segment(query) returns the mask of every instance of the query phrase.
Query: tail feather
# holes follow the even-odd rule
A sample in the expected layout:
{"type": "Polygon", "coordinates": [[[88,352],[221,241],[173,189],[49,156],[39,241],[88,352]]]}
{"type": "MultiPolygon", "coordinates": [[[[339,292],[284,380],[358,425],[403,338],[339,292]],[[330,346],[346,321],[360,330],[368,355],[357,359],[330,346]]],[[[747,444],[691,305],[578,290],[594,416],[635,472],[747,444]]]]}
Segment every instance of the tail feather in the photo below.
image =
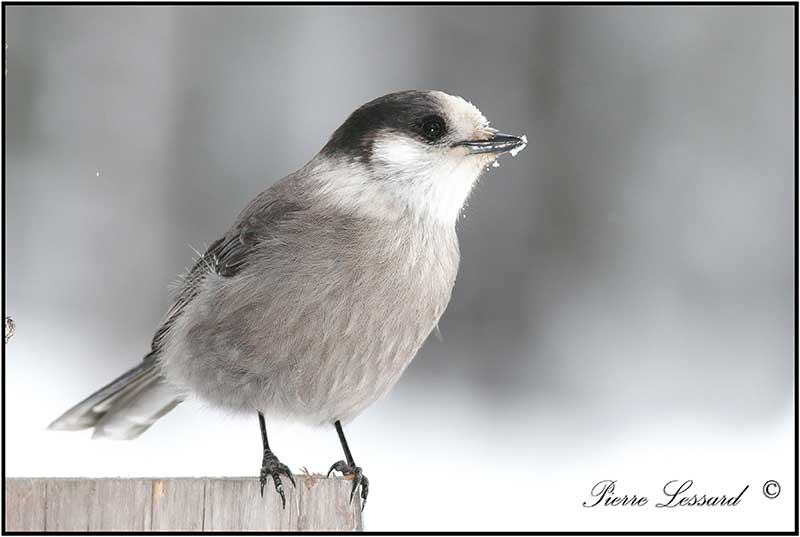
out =
{"type": "Polygon", "coordinates": [[[159,375],[154,362],[146,361],[119,377],[67,411],[47,427],[51,430],[78,430],[95,427],[93,438],[131,439],[140,435],[158,419],[174,408],[181,401],[174,389],[166,385],[159,375]]]}
{"type": "Polygon", "coordinates": [[[166,384],[156,376],[139,390],[127,394],[115,401],[111,411],[106,413],[96,424],[92,438],[133,439],[141,434],[163,416],[174,408],[180,402],[176,397],[174,389],[166,384]]]}
{"type": "Polygon", "coordinates": [[[134,377],[129,379],[125,384],[121,385],[115,393],[111,393],[92,407],[92,411],[98,416],[98,421],[104,415],[121,400],[146,388],[152,379],[157,378],[157,373],[155,368],[151,367],[142,371],[134,377]]]}

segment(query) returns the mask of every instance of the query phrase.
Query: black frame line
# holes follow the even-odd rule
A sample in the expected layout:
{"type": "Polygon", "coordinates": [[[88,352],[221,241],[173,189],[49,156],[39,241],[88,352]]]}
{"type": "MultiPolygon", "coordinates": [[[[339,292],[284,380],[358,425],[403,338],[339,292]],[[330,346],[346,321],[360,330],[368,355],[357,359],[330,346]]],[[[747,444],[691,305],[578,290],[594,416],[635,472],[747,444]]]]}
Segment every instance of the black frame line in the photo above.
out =
{"type": "MultiPolygon", "coordinates": [[[[362,531],[368,535],[571,535],[582,536],[609,535],[632,536],[640,535],[655,536],[689,535],[712,536],[784,535],[789,536],[800,536],[800,484],[798,480],[798,380],[798,292],[797,288],[798,266],[797,238],[798,232],[798,2],[775,1],[765,2],[728,2],[718,1],[702,2],[682,1],[668,2],[648,1],[627,3],[610,1],[566,2],[488,2],[484,1],[472,2],[423,2],[419,1],[355,2],[284,1],[270,2],[240,1],[227,2],[211,1],[168,2],[164,1],[92,2],[83,1],[69,2],[2,1],[2,49],[3,71],[6,63],[6,6],[27,5],[53,6],[57,5],[86,6],[137,6],[141,5],[164,6],[198,5],[207,6],[277,5],[320,6],[332,5],[341,6],[405,5],[444,6],[517,6],[540,5],[593,6],[682,6],[686,5],[751,6],[794,6],[794,134],[795,138],[794,167],[795,192],[794,199],[794,224],[795,238],[794,275],[795,279],[794,300],[794,478],[795,511],[794,509],[794,531],[773,531],[769,532],[747,531],[560,531],[553,532],[533,531],[443,531],[439,532],[403,531],[362,531]]],[[[2,187],[1,191],[3,231],[1,251],[4,262],[6,258],[6,132],[5,117],[6,75],[2,75],[2,161],[2,187]]],[[[6,405],[5,383],[6,373],[4,343],[0,365],[2,380],[0,395],[2,402],[2,421],[0,474],[5,485],[6,473],[5,441],[6,405]]],[[[164,532],[144,531],[136,534],[149,535],[206,535],[215,533],[229,535],[255,535],[278,534],[292,535],[297,532],[164,532]]],[[[45,531],[35,533],[46,535],[132,534],[129,532],[59,532],[45,531]]],[[[25,535],[30,533],[6,531],[5,486],[2,488],[2,535],[25,535]]],[[[2,314],[5,319],[6,276],[4,265],[2,283],[2,314]]],[[[303,532],[309,534],[344,533],[340,532],[303,532]]]]}

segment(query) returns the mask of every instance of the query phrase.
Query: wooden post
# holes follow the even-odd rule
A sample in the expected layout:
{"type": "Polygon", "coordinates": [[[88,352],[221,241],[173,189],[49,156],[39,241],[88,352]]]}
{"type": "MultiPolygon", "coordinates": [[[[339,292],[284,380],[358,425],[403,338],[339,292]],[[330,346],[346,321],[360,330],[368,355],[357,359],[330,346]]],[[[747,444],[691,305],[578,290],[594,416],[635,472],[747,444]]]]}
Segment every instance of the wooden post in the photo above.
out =
{"type": "Polygon", "coordinates": [[[283,478],[287,508],[281,508],[281,501],[270,480],[261,498],[258,478],[106,478],[100,479],[74,478],[7,478],[5,482],[5,510],[4,531],[19,532],[98,531],[199,531],[362,531],[361,504],[357,494],[351,505],[349,498],[352,482],[341,478],[325,478],[320,476],[296,475],[297,488],[283,478]]]}

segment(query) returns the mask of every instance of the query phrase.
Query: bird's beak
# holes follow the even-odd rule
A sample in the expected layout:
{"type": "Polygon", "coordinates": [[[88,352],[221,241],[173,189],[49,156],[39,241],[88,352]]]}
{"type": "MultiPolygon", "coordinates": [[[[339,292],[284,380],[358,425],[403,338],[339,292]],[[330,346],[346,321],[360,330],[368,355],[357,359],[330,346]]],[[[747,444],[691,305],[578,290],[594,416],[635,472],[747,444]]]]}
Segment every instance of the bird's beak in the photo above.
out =
{"type": "Polygon", "coordinates": [[[512,152],[516,149],[521,150],[527,143],[527,139],[505,134],[495,133],[492,138],[485,140],[479,140],[462,142],[456,145],[465,146],[471,154],[494,153],[498,155],[507,152],[512,152]]]}

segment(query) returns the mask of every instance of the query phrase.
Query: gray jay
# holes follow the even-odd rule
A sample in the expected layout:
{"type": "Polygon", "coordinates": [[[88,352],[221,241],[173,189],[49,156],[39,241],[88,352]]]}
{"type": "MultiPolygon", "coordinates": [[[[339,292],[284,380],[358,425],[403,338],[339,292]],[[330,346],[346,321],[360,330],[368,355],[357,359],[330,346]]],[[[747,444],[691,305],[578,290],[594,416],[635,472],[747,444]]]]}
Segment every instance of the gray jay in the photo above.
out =
{"type": "Polygon", "coordinates": [[[285,506],[281,473],[295,484],[289,468],[270,450],[264,415],[277,415],[313,424],[334,424],[346,457],[329,468],[353,477],[351,500],[359,487],[365,504],[370,484],[350,452],[341,424],[350,420],[391,389],[434,328],[449,302],[460,259],[455,225],[464,204],[479,175],[502,153],[521,151],[527,139],[498,133],[472,103],[439,91],[407,91],[386,95],[361,106],[336,130],[321,151],[302,168],[274,184],[252,200],[222,237],[212,243],[187,274],[153,339],[150,351],[141,363],[69,410],[51,424],[49,429],[72,430],[94,428],[93,437],[134,439],[186,398],[193,395],[217,407],[258,416],[262,438],[261,495],[269,475],[285,506]]]}

